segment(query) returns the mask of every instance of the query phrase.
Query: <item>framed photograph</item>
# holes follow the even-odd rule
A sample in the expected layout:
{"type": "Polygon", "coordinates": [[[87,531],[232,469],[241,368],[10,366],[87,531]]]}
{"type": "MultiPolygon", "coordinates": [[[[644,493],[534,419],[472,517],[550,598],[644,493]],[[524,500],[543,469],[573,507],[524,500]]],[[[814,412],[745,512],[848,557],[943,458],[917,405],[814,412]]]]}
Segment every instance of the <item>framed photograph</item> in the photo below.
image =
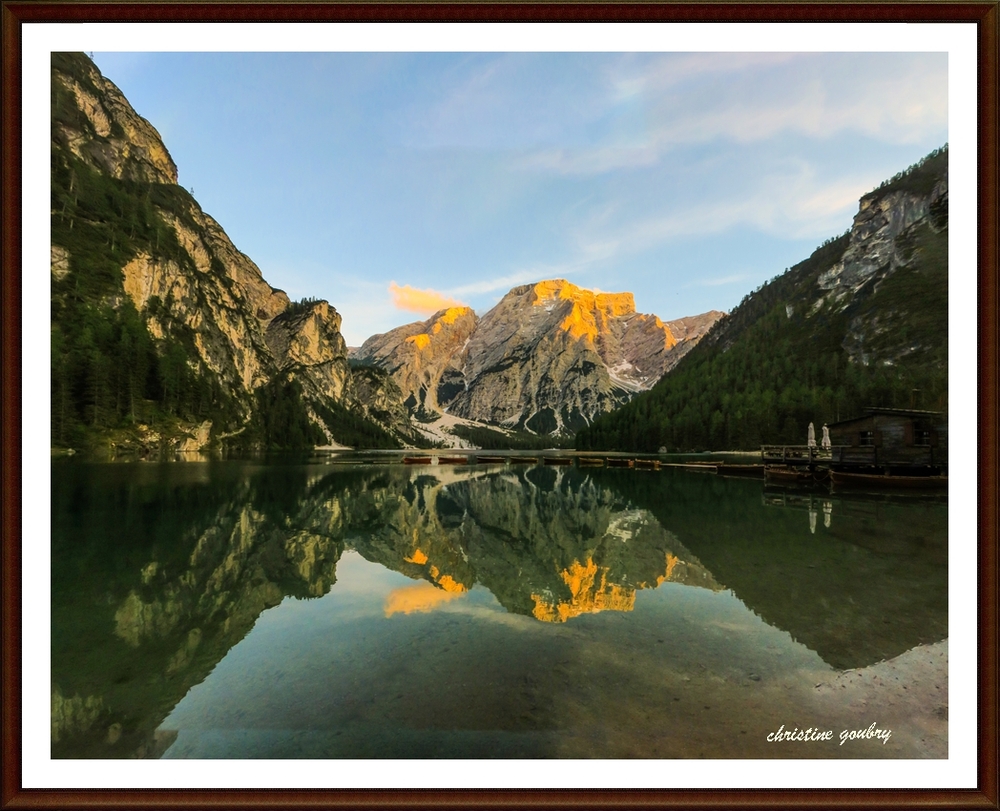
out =
{"type": "Polygon", "coordinates": [[[997,7],[988,5],[251,5],[3,3],[4,805],[61,808],[92,806],[764,805],[996,807],[997,7]]]}

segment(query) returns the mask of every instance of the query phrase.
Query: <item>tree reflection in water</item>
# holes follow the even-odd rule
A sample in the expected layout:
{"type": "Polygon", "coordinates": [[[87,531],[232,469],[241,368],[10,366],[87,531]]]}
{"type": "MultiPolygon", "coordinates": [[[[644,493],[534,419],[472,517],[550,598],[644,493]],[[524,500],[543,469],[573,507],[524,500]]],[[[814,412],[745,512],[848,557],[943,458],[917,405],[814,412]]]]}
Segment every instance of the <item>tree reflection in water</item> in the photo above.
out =
{"type": "MultiPolygon", "coordinates": [[[[633,612],[639,594],[669,583],[716,592],[728,589],[765,622],[793,637],[837,670],[863,667],[947,636],[947,510],[945,501],[870,499],[764,490],[761,482],[667,471],[585,470],[569,467],[411,469],[389,464],[322,465],[217,462],[191,465],[66,463],[53,465],[53,689],[52,742],[56,757],[158,756],[172,741],[172,734],[156,731],[165,717],[250,631],[263,612],[288,597],[306,599],[326,596],[337,583],[337,567],[346,551],[419,583],[394,585],[380,597],[383,621],[457,606],[480,586],[510,615],[557,625],[573,635],[576,618],[601,612],[633,612]]],[[[555,650],[569,635],[543,641],[555,650]]]]}

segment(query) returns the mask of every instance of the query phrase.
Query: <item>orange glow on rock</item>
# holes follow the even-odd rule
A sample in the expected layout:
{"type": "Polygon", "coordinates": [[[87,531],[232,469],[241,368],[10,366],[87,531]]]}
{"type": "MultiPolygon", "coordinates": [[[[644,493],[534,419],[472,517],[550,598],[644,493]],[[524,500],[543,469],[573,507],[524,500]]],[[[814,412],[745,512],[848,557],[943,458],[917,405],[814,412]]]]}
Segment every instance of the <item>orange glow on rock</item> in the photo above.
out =
{"type": "Polygon", "coordinates": [[[610,317],[618,317],[635,313],[635,305],[633,293],[628,292],[614,293],[598,294],[595,299],[596,307],[610,317]]]}
{"type": "Polygon", "coordinates": [[[444,312],[438,320],[438,323],[442,323],[448,325],[455,323],[459,318],[471,312],[471,308],[462,306],[463,307],[451,307],[444,312]]]}
{"type": "Polygon", "coordinates": [[[431,339],[429,335],[424,333],[405,338],[406,342],[414,344],[418,350],[424,350],[430,343],[431,339]]]}
{"type": "Polygon", "coordinates": [[[561,323],[560,328],[568,333],[574,339],[585,339],[593,342],[598,334],[598,328],[592,311],[586,310],[575,302],[569,314],[561,323]]]}
{"type": "Polygon", "coordinates": [[[559,326],[574,339],[595,342],[599,335],[608,331],[608,319],[620,317],[636,313],[633,293],[600,293],[580,288],[564,280],[552,280],[538,283],[532,289],[534,295],[533,306],[549,305],[554,301],[572,301],[572,307],[559,326]]]}
{"type": "Polygon", "coordinates": [[[403,558],[405,562],[419,565],[423,565],[428,561],[428,557],[418,548],[413,552],[412,556],[403,558]]]}

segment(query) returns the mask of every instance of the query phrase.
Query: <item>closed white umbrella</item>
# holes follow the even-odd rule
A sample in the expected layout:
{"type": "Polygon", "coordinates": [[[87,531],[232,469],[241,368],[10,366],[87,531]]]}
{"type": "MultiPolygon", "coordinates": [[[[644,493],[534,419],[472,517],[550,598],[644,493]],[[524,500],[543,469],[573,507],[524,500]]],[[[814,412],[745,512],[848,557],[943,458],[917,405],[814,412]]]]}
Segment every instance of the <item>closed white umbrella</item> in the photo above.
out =
{"type": "Polygon", "coordinates": [[[810,421],[808,428],[808,439],[807,444],[809,448],[817,448],[815,434],[814,424],[810,421]]]}
{"type": "Polygon", "coordinates": [[[830,450],[832,446],[829,430],[825,423],[822,428],[822,434],[821,447],[825,450],[830,450]]]}

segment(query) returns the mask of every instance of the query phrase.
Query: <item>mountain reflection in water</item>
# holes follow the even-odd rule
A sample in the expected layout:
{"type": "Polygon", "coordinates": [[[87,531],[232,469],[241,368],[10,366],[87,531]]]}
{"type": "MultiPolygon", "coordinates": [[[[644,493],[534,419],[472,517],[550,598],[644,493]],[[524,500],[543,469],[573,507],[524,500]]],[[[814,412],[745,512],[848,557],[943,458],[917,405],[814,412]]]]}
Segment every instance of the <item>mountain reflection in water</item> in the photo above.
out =
{"type": "MultiPolygon", "coordinates": [[[[580,470],[574,467],[408,469],[399,465],[214,462],[189,464],[53,464],[52,752],[55,757],[156,757],[172,746],[175,736],[163,719],[184,717],[186,703],[211,693],[213,679],[225,678],[229,658],[267,638],[269,623],[293,621],[292,602],[327,596],[354,607],[309,646],[346,644],[351,652],[338,660],[345,694],[363,695],[361,661],[372,677],[392,657],[379,646],[418,644],[395,636],[415,622],[450,622],[461,613],[471,625],[442,651],[486,646],[485,616],[494,626],[505,613],[519,633],[474,656],[496,659],[497,683],[468,687],[470,706],[501,705],[500,691],[521,688],[521,720],[490,716],[461,722],[477,728],[530,731],[524,751],[487,737],[481,745],[497,756],[558,754],[552,737],[565,723],[552,706],[570,700],[569,692],[540,709],[536,685],[517,669],[516,655],[533,658],[554,674],[583,649],[620,658],[605,651],[602,633],[615,634],[648,653],[648,644],[681,644],[681,627],[691,618],[665,605],[708,606],[697,594],[733,593],[734,627],[764,620],[769,648],[786,646],[800,667],[861,668],[947,636],[947,507],[943,501],[870,499],[765,491],[762,482],[668,471],[580,470]],[[582,617],[603,613],[637,618],[607,631],[582,617]],[[639,597],[667,583],[696,591],[666,592],[642,614],[639,597]],[[349,559],[352,577],[338,585],[338,570],[349,559]],[[263,611],[279,605],[288,610],[263,623],[263,611]],[[540,636],[523,623],[553,626],[540,636]]],[[[398,736],[356,756],[414,756],[398,736]]],[[[344,697],[338,710],[347,726],[370,714],[344,697]]],[[[274,649],[303,633],[299,624],[275,638],[274,649]]],[[[274,700],[268,693],[247,693],[254,706],[274,700]]],[[[720,662],[742,657],[733,641],[730,655],[720,648],[720,662]]],[[[409,724],[422,728],[440,723],[410,718],[409,724]]],[[[306,747],[284,756],[316,756],[306,747]]],[[[379,693],[368,704],[390,700],[379,693]]]]}

